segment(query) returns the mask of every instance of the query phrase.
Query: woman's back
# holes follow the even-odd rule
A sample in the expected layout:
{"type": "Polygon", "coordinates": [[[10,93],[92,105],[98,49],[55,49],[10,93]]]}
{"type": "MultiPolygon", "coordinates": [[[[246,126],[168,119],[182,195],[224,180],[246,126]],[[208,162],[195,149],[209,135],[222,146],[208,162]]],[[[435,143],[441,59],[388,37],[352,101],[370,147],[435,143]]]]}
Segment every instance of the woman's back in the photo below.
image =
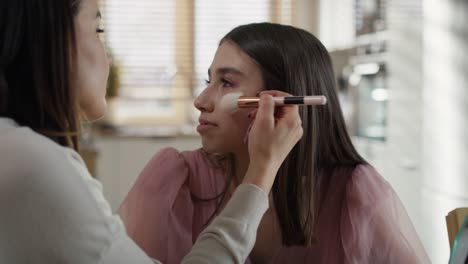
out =
{"type": "Polygon", "coordinates": [[[141,251],[126,235],[124,227],[119,218],[113,215],[108,204],[102,195],[100,183],[91,177],[78,154],[71,149],[60,146],[49,139],[32,131],[26,127],[19,127],[12,119],[0,118],[0,206],[2,213],[0,224],[1,243],[0,248],[0,263],[51,263],[52,259],[58,263],[127,263],[131,262],[148,263],[149,259],[141,259],[144,255],[141,251]],[[117,262],[108,258],[117,255],[125,255],[129,259],[121,259],[117,262]],[[113,254],[125,250],[128,254],[113,254]]]}
{"type": "Polygon", "coordinates": [[[309,263],[319,261],[316,263],[430,263],[429,259],[401,202],[391,186],[369,165],[359,165],[351,170],[347,168],[337,169],[334,173],[325,176],[328,180],[326,186],[322,186],[322,194],[320,198],[319,210],[315,234],[317,242],[308,249],[301,247],[284,248],[276,255],[275,263],[283,263],[287,261],[294,263],[309,263]]]}

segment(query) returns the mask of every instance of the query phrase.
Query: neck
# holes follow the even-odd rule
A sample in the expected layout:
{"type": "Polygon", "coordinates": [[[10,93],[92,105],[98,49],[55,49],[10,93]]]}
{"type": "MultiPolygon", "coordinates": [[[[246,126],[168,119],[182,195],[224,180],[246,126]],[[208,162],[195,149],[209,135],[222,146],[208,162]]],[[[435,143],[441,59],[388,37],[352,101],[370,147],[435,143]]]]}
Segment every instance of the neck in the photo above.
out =
{"type": "Polygon", "coordinates": [[[247,150],[243,151],[245,152],[235,154],[235,161],[234,159],[235,165],[235,178],[237,185],[241,183],[243,180],[247,171],[250,162],[249,155],[247,150]]]}

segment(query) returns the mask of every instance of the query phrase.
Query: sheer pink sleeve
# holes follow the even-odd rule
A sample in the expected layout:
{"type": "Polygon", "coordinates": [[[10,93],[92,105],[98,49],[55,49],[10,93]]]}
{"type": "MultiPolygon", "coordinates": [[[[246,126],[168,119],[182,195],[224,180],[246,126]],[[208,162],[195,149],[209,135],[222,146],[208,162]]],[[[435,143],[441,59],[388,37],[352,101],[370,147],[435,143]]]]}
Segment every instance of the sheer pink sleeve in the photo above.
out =
{"type": "Polygon", "coordinates": [[[162,150],[151,159],[138,178],[136,182],[119,208],[119,213],[127,229],[128,233],[135,241],[148,255],[165,263],[180,263],[181,259],[187,254],[192,246],[192,229],[193,207],[190,190],[188,186],[188,168],[183,158],[178,151],[172,148],[167,148],[162,150]]]}
{"type": "Polygon", "coordinates": [[[356,168],[346,188],[346,202],[342,210],[341,228],[345,262],[351,263],[431,263],[415,230],[400,200],[389,184],[371,167],[361,165],[356,168]]]}

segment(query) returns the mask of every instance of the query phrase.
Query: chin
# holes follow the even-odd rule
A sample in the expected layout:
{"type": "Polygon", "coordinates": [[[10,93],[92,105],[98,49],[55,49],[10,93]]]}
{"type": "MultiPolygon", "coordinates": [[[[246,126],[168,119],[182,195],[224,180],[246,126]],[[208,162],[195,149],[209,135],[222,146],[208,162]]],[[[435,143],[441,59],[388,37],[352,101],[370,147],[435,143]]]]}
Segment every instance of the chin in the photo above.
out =
{"type": "Polygon", "coordinates": [[[105,115],[107,106],[106,102],[105,101],[100,104],[93,107],[93,108],[86,111],[85,110],[86,120],[89,121],[95,121],[101,118],[105,115]]]}

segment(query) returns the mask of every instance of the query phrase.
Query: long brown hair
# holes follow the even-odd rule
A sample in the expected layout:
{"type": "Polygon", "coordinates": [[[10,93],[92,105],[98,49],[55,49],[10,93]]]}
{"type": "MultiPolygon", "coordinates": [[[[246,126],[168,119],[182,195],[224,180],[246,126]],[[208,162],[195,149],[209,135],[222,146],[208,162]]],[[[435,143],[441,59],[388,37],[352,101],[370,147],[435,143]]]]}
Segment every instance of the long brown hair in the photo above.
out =
{"type": "Polygon", "coordinates": [[[30,128],[50,138],[61,145],[78,149],[78,133],[80,126],[78,114],[78,105],[75,93],[72,87],[72,80],[76,50],[75,41],[74,17],[78,14],[81,0],[1,0],[0,5],[0,116],[12,118],[19,124],[30,128]]]}
{"type": "Polygon", "coordinates": [[[310,245],[314,240],[314,228],[320,203],[321,188],[327,180],[327,174],[338,168],[353,168],[357,165],[367,163],[358,153],[352,143],[347,131],[342,112],[336,92],[336,87],[332,65],[330,57],[326,49],[318,39],[306,31],[290,26],[267,23],[260,23],[239,26],[227,34],[220,42],[229,41],[237,45],[258,64],[262,72],[264,84],[267,89],[274,89],[297,95],[323,95],[327,97],[327,105],[317,107],[301,107],[300,111],[304,132],[303,137],[292,150],[280,168],[272,189],[272,194],[284,245],[310,245]]]}

